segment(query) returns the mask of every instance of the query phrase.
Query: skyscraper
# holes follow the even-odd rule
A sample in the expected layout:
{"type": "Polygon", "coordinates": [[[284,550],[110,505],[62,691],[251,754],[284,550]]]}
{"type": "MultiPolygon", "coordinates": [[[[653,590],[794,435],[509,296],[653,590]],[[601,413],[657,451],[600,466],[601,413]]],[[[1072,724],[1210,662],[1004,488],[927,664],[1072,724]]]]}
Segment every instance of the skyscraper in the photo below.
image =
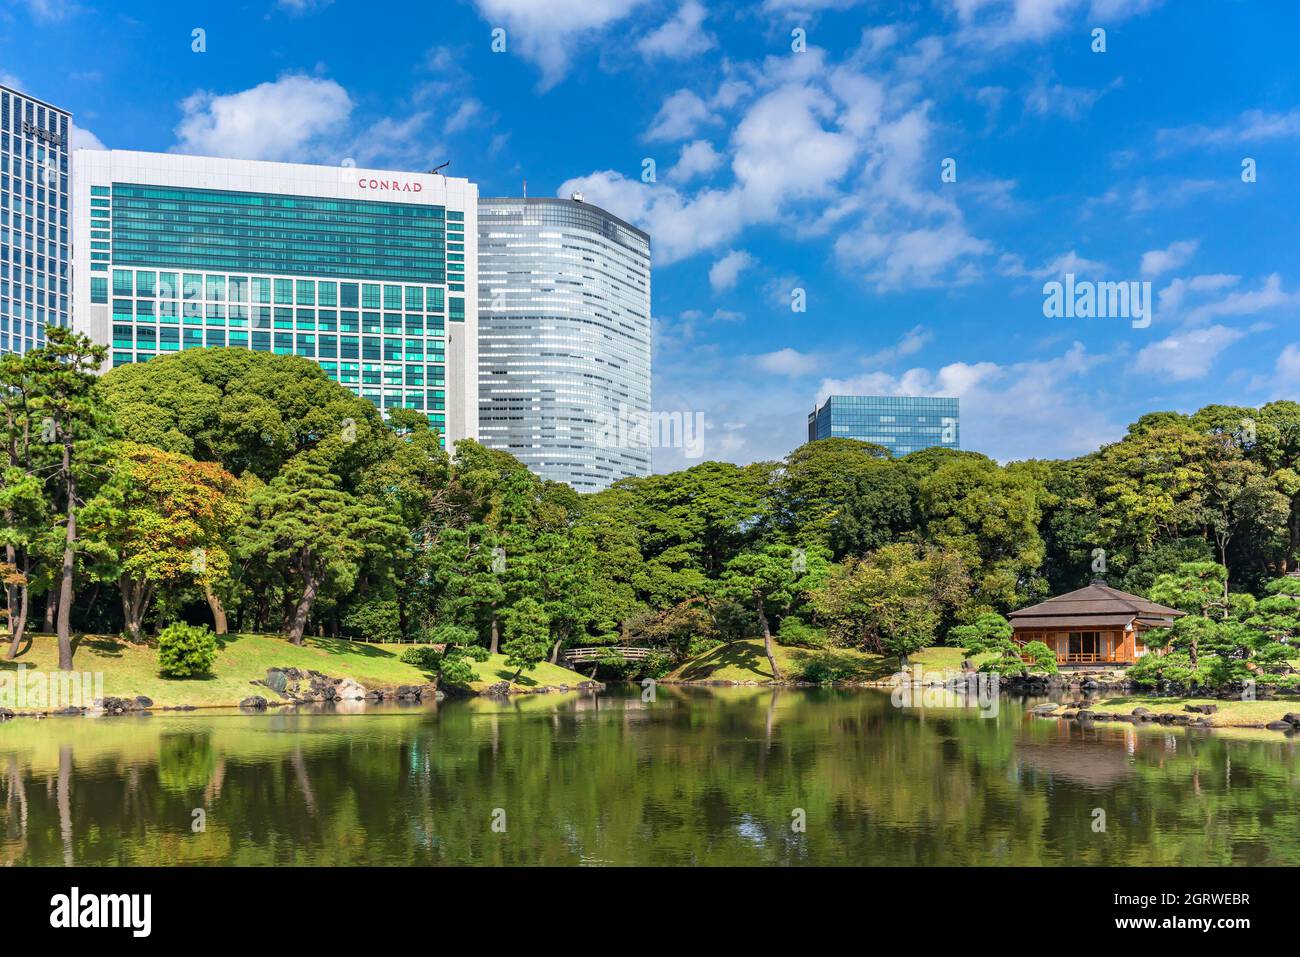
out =
{"type": "Polygon", "coordinates": [[[512,453],[540,477],[564,482],[581,491],[597,491],[622,478],[649,475],[651,459],[649,444],[618,423],[644,423],[650,419],[650,236],[576,195],[571,199],[529,198],[484,198],[479,205],[479,432],[483,444],[512,453]]]}
{"type": "Polygon", "coordinates": [[[10,88],[0,87],[0,352],[24,352],[44,345],[46,324],[68,326],[70,317],[69,158],[70,113],[10,88]]]}
{"type": "Polygon", "coordinates": [[[230,346],[306,357],[318,363],[330,377],[383,410],[402,407],[423,411],[448,441],[477,435],[477,186],[466,180],[435,175],[124,151],[79,150],[75,156],[75,322],[78,329],[110,347],[114,367],[193,347],[230,346]]]}
{"type": "Polygon", "coordinates": [[[960,448],[960,425],[959,400],[955,398],[887,396],[856,396],[832,395],[821,407],[808,414],[808,441],[836,437],[849,438],[881,445],[897,456],[931,447],[960,448]]]}

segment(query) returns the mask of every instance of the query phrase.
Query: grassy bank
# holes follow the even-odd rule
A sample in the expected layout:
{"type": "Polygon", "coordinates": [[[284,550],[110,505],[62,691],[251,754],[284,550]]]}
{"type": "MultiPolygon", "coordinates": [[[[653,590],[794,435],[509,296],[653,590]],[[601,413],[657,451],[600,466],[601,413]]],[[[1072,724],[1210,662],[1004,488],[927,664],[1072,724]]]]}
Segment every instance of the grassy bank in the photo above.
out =
{"type": "MultiPolygon", "coordinates": [[[[156,648],[128,643],[109,636],[80,636],[74,642],[74,672],[103,672],[103,695],[114,697],[148,696],[158,707],[188,705],[199,707],[235,706],[244,698],[257,693],[273,700],[267,689],[249,684],[252,679],[264,679],[267,668],[286,667],[315,670],[332,677],[350,678],[369,688],[427,683],[432,677],[417,667],[400,662],[399,654],[411,645],[365,644],[329,638],[306,637],[304,646],[294,646],[281,636],[245,634],[218,636],[218,656],[209,677],[171,680],[158,675],[156,648]]],[[[0,673],[16,671],[19,665],[49,673],[58,669],[57,639],[49,635],[31,636],[14,661],[0,661],[0,673]]],[[[544,663],[521,676],[514,687],[525,690],[544,685],[577,684],[585,677],[566,669],[544,663]]],[[[471,685],[477,692],[514,674],[501,654],[474,666],[479,680],[471,685]]]]}
{"type": "Polygon", "coordinates": [[[1157,714],[1185,712],[1185,705],[1218,705],[1218,711],[1209,717],[1211,725],[1217,727],[1248,727],[1280,720],[1283,715],[1289,712],[1300,712],[1300,698],[1252,701],[1226,700],[1201,697],[1155,697],[1137,694],[1098,700],[1088,706],[1091,710],[1130,713],[1134,708],[1144,707],[1157,714]]]}
{"type": "MultiPolygon", "coordinates": [[[[761,638],[727,643],[682,664],[666,678],[670,681],[701,681],[766,682],[772,679],[771,669],[764,653],[761,638]]],[[[862,681],[886,681],[899,670],[898,658],[842,648],[820,651],[774,645],[775,656],[784,676],[790,678],[797,677],[811,660],[823,656],[829,656],[846,672],[843,680],[862,681]]],[[[927,670],[959,670],[964,656],[960,648],[932,646],[910,657],[910,664],[927,670]]]]}

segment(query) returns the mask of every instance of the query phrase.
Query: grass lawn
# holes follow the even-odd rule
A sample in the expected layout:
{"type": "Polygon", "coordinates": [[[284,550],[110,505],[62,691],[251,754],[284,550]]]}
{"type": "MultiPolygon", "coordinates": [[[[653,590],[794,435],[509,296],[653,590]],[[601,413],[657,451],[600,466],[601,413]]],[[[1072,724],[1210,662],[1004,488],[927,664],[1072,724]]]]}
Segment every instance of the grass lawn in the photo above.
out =
{"type": "MultiPolygon", "coordinates": [[[[749,639],[726,644],[682,664],[666,678],[671,681],[770,681],[772,677],[761,639],[749,639]]],[[[899,670],[898,659],[841,647],[824,653],[800,648],[790,648],[775,644],[774,651],[779,666],[786,675],[795,673],[808,658],[823,654],[831,654],[839,661],[854,667],[850,680],[867,681],[885,681],[899,670]]],[[[964,656],[961,648],[934,646],[922,650],[909,658],[912,666],[934,671],[959,670],[964,656]]]]}
{"type": "MultiPolygon", "coordinates": [[[[347,677],[369,687],[427,683],[431,677],[420,669],[399,661],[400,652],[409,646],[367,644],[336,639],[307,637],[302,647],[296,647],[280,636],[246,634],[218,636],[218,653],[211,677],[168,680],[157,675],[157,649],[124,642],[115,637],[81,636],[74,641],[74,671],[103,672],[103,695],[117,697],[149,696],[157,706],[234,706],[246,696],[257,694],[275,700],[267,689],[249,684],[252,679],[264,679],[268,667],[293,667],[316,670],[332,677],[347,677]]],[[[57,670],[57,640],[48,634],[31,636],[14,661],[0,661],[0,673],[16,671],[18,664],[44,671],[57,670]]],[[[567,683],[571,686],[585,679],[576,673],[544,663],[518,680],[517,687],[524,688],[567,683]]],[[[482,681],[474,683],[475,691],[509,677],[515,670],[506,666],[504,655],[474,666],[482,681]]]]}
{"type": "Polygon", "coordinates": [[[1091,710],[1130,713],[1134,708],[1145,707],[1158,714],[1183,712],[1186,704],[1213,704],[1218,706],[1218,712],[1208,718],[1215,727],[1240,727],[1267,723],[1279,720],[1287,712],[1300,712],[1300,698],[1282,699],[1267,701],[1253,701],[1225,700],[1197,697],[1154,697],[1139,695],[1131,695],[1100,700],[1088,706],[1091,710]]]}
{"type": "MultiPolygon", "coordinates": [[[[514,684],[514,688],[527,689],[543,686],[567,685],[571,688],[589,678],[574,671],[542,661],[531,671],[525,671],[514,684]]],[[[474,662],[473,666],[478,679],[470,684],[472,690],[481,691],[491,685],[511,678],[517,669],[506,664],[506,655],[497,654],[482,663],[474,662]]],[[[413,645],[375,644],[361,647],[370,647],[388,650],[396,657],[402,650],[413,645]]]]}

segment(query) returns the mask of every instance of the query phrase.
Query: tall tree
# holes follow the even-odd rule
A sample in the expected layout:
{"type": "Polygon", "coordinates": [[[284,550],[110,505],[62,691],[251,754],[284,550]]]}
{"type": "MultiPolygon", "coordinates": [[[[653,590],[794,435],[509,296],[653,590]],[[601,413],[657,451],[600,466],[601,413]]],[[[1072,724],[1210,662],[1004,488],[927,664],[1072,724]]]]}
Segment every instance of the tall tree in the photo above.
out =
{"type": "Polygon", "coordinates": [[[33,417],[41,422],[42,438],[57,449],[58,458],[49,475],[62,494],[64,535],[59,576],[56,626],[60,670],[73,669],[71,638],[71,614],[75,593],[76,556],[79,540],[77,520],[85,496],[107,477],[105,437],[110,427],[95,373],[107,358],[107,347],[95,344],[86,336],[57,326],[48,326],[45,347],[27,353],[31,373],[33,417]]]}
{"type": "Polygon", "coordinates": [[[395,516],[381,507],[367,504],[340,488],[339,478],[309,453],[291,460],[275,478],[252,493],[247,521],[240,537],[241,555],[281,567],[300,589],[285,629],[290,642],[301,645],[311,609],[325,587],[346,591],[352,587],[364,558],[400,548],[403,531],[395,516]]]}

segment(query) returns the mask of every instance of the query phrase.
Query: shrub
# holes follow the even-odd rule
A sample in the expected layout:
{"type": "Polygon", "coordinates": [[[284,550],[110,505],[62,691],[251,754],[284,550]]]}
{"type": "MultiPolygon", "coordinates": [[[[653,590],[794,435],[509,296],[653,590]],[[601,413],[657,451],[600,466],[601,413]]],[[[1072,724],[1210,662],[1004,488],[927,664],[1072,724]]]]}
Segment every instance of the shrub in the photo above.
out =
{"type": "Polygon", "coordinates": [[[1059,670],[1055,652],[1042,641],[1030,641],[1024,645],[1021,651],[1024,656],[1030,658],[1030,671],[1040,671],[1050,674],[1057,674],[1059,670]]]}
{"type": "Polygon", "coordinates": [[[779,644],[786,647],[795,647],[819,650],[828,648],[831,642],[823,629],[813,627],[794,617],[789,616],[782,620],[776,639],[779,644]]]}
{"type": "Polygon", "coordinates": [[[207,626],[196,626],[178,622],[167,626],[158,636],[159,653],[158,658],[160,676],[172,678],[186,678],[209,673],[217,655],[216,638],[207,626]]]}
{"type": "Polygon", "coordinates": [[[344,631],[352,637],[369,642],[395,643],[402,639],[399,608],[396,600],[370,599],[351,609],[342,621],[344,631]]]}
{"type": "Polygon", "coordinates": [[[401,651],[400,660],[404,663],[429,671],[436,671],[443,655],[431,647],[411,647],[401,651]]]}
{"type": "Polygon", "coordinates": [[[807,657],[796,664],[797,680],[819,683],[853,679],[858,676],[860,661],[851,655],[829,651],[824,651],[807,657]]]}

